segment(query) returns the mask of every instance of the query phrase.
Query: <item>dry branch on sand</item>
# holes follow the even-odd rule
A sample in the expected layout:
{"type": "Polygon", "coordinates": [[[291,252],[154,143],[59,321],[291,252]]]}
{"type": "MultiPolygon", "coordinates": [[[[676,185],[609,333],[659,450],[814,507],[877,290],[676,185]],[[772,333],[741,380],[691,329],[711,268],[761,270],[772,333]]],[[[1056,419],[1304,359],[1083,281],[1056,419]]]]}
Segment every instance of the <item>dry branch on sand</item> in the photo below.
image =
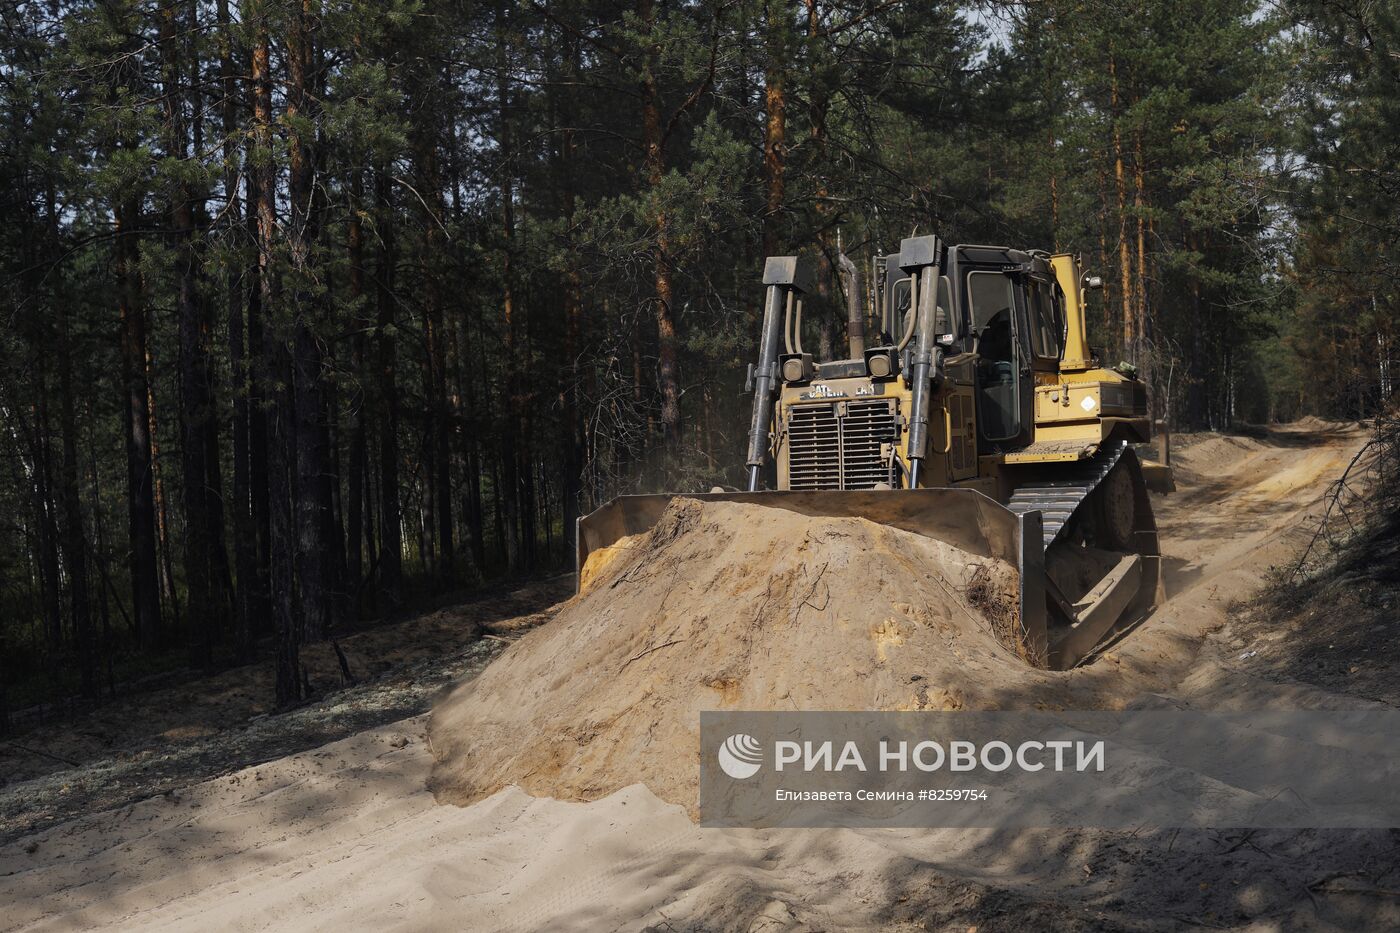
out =
{"type": "Polygon", "coordinates": [[[1302,575],[1330,563],[1358,534],[1379,529],[1384,523],[1393,523],[1400,512],[1400,419],[1392,414],[1374,418],[1371,438],[1358,449],[1338,478],[1331,482],[1322,496],[1323,509],[1312,521],[1312,533],[1306,546],[1288,573],[1285,582],[1292,583],[1302,575]]]}

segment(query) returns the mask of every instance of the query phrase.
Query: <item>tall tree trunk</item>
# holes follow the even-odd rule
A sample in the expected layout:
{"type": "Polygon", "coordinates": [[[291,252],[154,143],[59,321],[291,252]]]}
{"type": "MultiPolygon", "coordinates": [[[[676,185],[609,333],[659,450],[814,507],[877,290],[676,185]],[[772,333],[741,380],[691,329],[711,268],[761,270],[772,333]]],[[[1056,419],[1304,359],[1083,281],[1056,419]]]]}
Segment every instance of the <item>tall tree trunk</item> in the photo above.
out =
{"type": "Polygon", "coordinates": [[[268,28],[263,0],[246,0],[244,21],[253,25],[251,78],[253,83],[253,135],[257,197],[256,203],[260,306],[268,318],[263,334],[262,387],[267,394],[267,467],[269,522],[270,601],[274,623],[276,700],[279,706],[287,706],[303,698],[303,673],[300,659],[301,631],[296,602],[296,543],[294,538],[292,468],[289,455],[295,441],[291,402],[293,369],[285,318],[278,305],[274,254],[276,225],[275,204],[276,173],[272,145],[272,101],[268,28]]]}
{"type": "Polygon", "coordinates": [[[1118,240],[1121,283],[1121,318],[1123,323],[1122,344],[1123,353],[1130,358],[1136,339],[1136,331],[1134,326],[1130,252],[1127,228],[1126,183],[1120,124],[1121,120],[1119,88],[1116,59],[1110,56],[1109,62],[1110,82],[1110,117],[1112,121],[1112,138],[1119,227],[1118,240]]]}
{"type": "MultiPolygon", "coordinates": [[[[180,395],[179,416],[184,528],[183,560],[185,573],[190,660],[195,666],[212,667],[214,644],[223,627],[217,581],[216,528],[221,523],[213,518],[212,511],[221,508],[221,491],[208,488],[211,465],[207,460],[214,415],[209,356],[209,326],[198,286],[195,247],[194,193],[186,181],[178,180],[170,184],[170,216],[173,234],[177,282],[178,364],[180,395]]],[[[160,12],[160,43],[165,120],[165,156],[183,162],[189,155],[184,106],[183,56],[179,38],[195,26],[179,18],[180,8],[172,3],[160,12]]]]}
{"type": "Polygon", "coordinates": [[[163,462],[154,389],[156,381],[154,359],[150,342],[147,342],[145,358],[147,395],[147,405],[150,416],[148,427],[152,457],[152,469],[156,522],[159,575],[163,605],[168,607],[173,618],[174,630],[178,631],[181,627],[181,613],[176,591],[174,568],[173,547],[170,537],[170,519],[162,466],[163,462]]]}
{"type": "MultiPolygon", "coordinates": [[[[678,360],[678,341],[674,313],[674,296],[670,220],[666,207],[658,201],[652,208],[652,222],[655,232],[652,254],[654,291],[653,301],[658,340],[658,387],[660,396],[662,431],[668,447],[673,451],[681,440],[682,430],[678,360]]],[[[661,198],[660,186],[666,171],[661,110],[661,94],[656,73],[660,55],[660,41],[657,35],[654,0],[637,0],[637,16],[640,27],[647,35],[640,80],[645,176],[653,198],[661,198]]]]}
{"type": "Polygon", "coordinates": [[[564,336],[564,349],[567,365],[565,372],[566,381],[560,399],[564,427],[563,448],[563,471],[561,488],[564,538],[567,547],[575,543],[577,520],[580,516],[581,480],[585,442],[584,436],[585,428],[579,405],[582,372],[580,366],[582,319],[582,279],[575,265],[565,275],[563,298],[564,336]]]}
{"type": "Polygon", "coordinates": [[[515,573],[525,570],[526,556],[522,535],[522,514],[520,470],[524,398],[517,357],[520,328],[514,274],[515,228],[514,153],[508,69],[509,55],[505,5],[497,9],[498,46],[497,101],[498,142],[501,150],[502,307],[506,359],[512,362],[506,369],[507,422],[500,438],[501,492],[508,572],[515,573]]]}
{"type": "MultiPolygon", "coordinates": [[[[765,256],[777,255],[781,249],[781,231],[785,192],[786,146],[786,117],[787,95],[786,86],[788,13],[786,0],[765,0],[765,82],[764,93],[765,115],[764,151],[765,211],[763,221],[763,245],[765,256]]],[[[814,6],[809,12],[809,23],[815,13],[814,6]]]]}
{"type": "MultiPolygon", "coordinates": [[[[463,490],[459,511],[465,524],[475,572],[479,578],[486,574],[486,560],[481,475],[482,468],[477,414],[480,410],[474,400],[475,386],[468,360],[471,350],[471,324],[474,317],[479,327],[482,307],[481,302],[473,302],[474,315],[469,315],[466,309],[452,315],[446,324],[451,392],[448,411],[463,473],[463,490]]],[[[462,148],[459,132],[460,121],[447,120],[448,145],[446,166],[448,174],[447,187],[451,194],[450,208],[453,218],[461,217],[462,166],[459,154],[462,148]]],[[[460,258],[460,248],[455,244],[449,244],[449,251],[460,258]]],[[[449,84],[455,83],[450,64],[446,76],[449,84]]]]}
{"type": "Polygon", "coordinates": [[[1095,164],[1099,167],[1097,173],[1099,202],[1098,221],[1098,268],[1104,270],[1103,285],[1103,303],[1105,323],[1105,334],[1112,335],[1115,328],[1113,313],[1113,279],[1106,274],[1110,266],[1110,255],[1108,247],[1107,234],[1111,213],[1107,192],[1106,170],[1103,166],[1104,161],[1100,153],[1095,152],[1095,164]]]}
{"type": "MultiPolygon", "coordinates": [[[[135,627],[112,583],[108,559],[108,550],[100,491],[102,484],[95,446],[90,431],[87,449],[87,474],[89,507],[93,525],[93,556],[98,579],[97,586],[101,595],[100,606],[101,630],[95,637],[97,661],[110,672],[112,665],[110,631],[110,604],[114,599],[128,629],[135,627]]],[[[92,404],[89,398],[84,407],[89,422],[93,419],[92,404]]],[[[114,696],[115,691],[113,686],[108,692],[114,696]]]]}
{"type": "MultiPolygon", "coordinates": [[[[828,131],[827,121],[830,104],[830,90],[822,74],[824,51],[816,0],[806,0],[807,23],[808,95],[809,140],[811,145],[811,161],[817,181],[813,196],[816,225],[817,285],[819,300],[815,307],[822,312],[818,317],[818,352],[822,359],[845,357],[849,346],[837,349],[836,318],[830,311],[838,305],[844,307],[846,302],[832,302],[835,279],[834,257],[839,250],[833,231],[835,218],[824,177],[827,164],[828,131]]],[[[780,59],[785,69],[788,58],[785,47],[777,46],[769,52],[770,71],[780,66],[771,63],[780,59]]],[[[778,24],[770,23],[770,35],[775,28],[783,30],[774,41],[782,41],[786,36],[787,24],[785,20],[778,24]]],[[[770,246],[766,243],[765,252],[772,256],[779,246],[776,241],[770,246]]],[[[785,102],[774,105],[770,91],[770,107],[785,111],[785,102]]],[[[779,208],[782,196],[781,163],[779,169],[779,208]]],[[[780,78],[779,91],[786,95],[780,78]]]]}
{"type": "MultiPolygon", "coordinates": [[[[115,689],[111,643],[110,601],[114,601],[128,629],[133,629],[134,625],[112,582],[108,558],[108,550],[100,491],[102,484],[95,446],[90,431],[87,451],[90,513],[93,521],[95,563],[98,576],[98,588],[102,595],[101,604],[101,630],[97,637],[97,655],[99,663],[105,666],[109,698],[115,698],[115,689]]],[[[93,421],[92,400],[88,399],[85,406],[85,412],[89,421],[93,421]]]]}
{"type": "MultiPolygon", "coordinates": [[[[31,489],[33,497],[34,521],[37,532],[40,591],[46,646],[51,655],[59,655],[64,648],[63,628],[59,521],[53,492],[54,486],[50,447],[51,431],[48,412],[47,378],[40,372],[35,402],[33,427],[29,440],[32,450],[31,489]]],[[[50,672],[57,677],[58,669],[56,663],[50,672]]]]}
{"type": "Polygon", "coordinates": [[[66,302],[58,301],[57,306],[60,340],[58,356],[60,388],[60,409],[62,445],[62,487],[64,519],[64,551],[68,571],[72,635],[77,655],[83,695],[91,700],[99,696],[95,649],[91,625],[90,597],[87,563],[87,545],[81,501],[80,474],[77,451],[77,435],[71,355],[72,340],[66,302]]]}
{"type": "Polygon", "coordinates": [[[430,510],[434,522],[438,564],[434,569],[441,582],[450,578],[455,560],[451,486],[451,437],[447,387],[447,339],[444,326],[440,273],[434,266],[443,247],[442,224],[445,210],[436,142],[431,130],[436,118],[423,114],[415,141],[419,186],[427,216],[423,220],[423,266],[425,273],[423,293],[425,360],[425,386],[428,431],[425,464],[430,510]]]}
{"type": "Polygon", "coordinates": [[[328,489],[326,485],[328,450],[322,377],[323,355],[318,339],[305,321],[299,321],[293,331],[293,450],[288,454],[294,465],[294,522],[296,537],[296,568],[298,607],[302,623],[301,634],[305,641],[319,641],[328,633],[333,617],[330,612],[333,595],[330,590],[332,548],[327,533],[332,520],[328,489]]]}
{"type": "MultiPolygon", "coordinates": [[[[1191,268],[1187,273],[1189,295],[1191,348],[1188,358],[1189,376],[1186,395],[1186,419],[1189,430],[1209,429],[1211,425],[1206,366],[1206,342],[1207,312],[1199,274],[1191,268]]],[[[1199,254],[1203,248],[1194,235],[1188,235],[1185,240],[1186,250],[1199,254]]]]}
{"type": "Polygon", "coordinates": [[[311,28],[311,0],[303,0],[292,10],[286,52],[288,78],[287,107],[289,166],[289,201],[288,248],[292,278],[293,350],[292,406],[294,443],[289,456],[294,462],[294,523],[296,531],[295,565],[302,638],[312,641],[323,639],[329,627],[331,594],[329,585],[331,544],[327,537],[331,504],[329,500],[327,443],[322,349],[315,331],[318,301],[312,294],[311,250],[316,234],[312,210],[315,168],[309,135],[303,128],[313,120],[311,90],[316,68],[311,28]]]}
{"type": "MultiPolygon", "coordinates": [[[[455,352],[459,365],[454,368],[456,379],[458,434],[462,449],[461,454],[466,483],[462,510],[468,526],[473,559],[478,576],[485,576],[487,561],[485,543],[485,514],[482,490],[482,472],[484,468],[478,427],[483,421],[479,413],[484,410],[484,400],[477,391],[475,377],[481,368],[470,365],[471,335],[470,326],[472,319],[462,315],[457,317],[454,335],[460,332],[460,337],[454,337],[455,352]]],[[[480,331],[481,304],[477,305],[473,315],[480,331]]]]}
{"type": "MultiPolygon", "coordinates": [[[[249,286],[246,293],[246,332],[248,393],[248,456],[250,509],[256,534],[255,576],[250,582],[249,604],[253,637],[271,635],[275,627],[271,599],[271,499],[269,475],[269,426],[271,410],[276,404],[275,386],[269,383],[270,369],[265,357],[268,341],[268,329],[265,325],[262,248],[254,248],[248,270],[249,286]]],[[[261,173],[257,167],[256,141],[250,138],[245,161],[246,217],[249,241],[260,245],[261,173]]]]}
{"type": "Polygon", "coordinates": [[[351,306],[355,309],[354,334],[351,341],[352,393],[349,402],[352,421],[349,451],[346,536],[346,584],[352,616],[359,613],[359,596],[363,579],[363,558],[365,477],[367,465],[365,396],[362,380],[366,373],[367,340],[363,304],[366,299],[364,267],[364,233],[361,219],[364,197],[363,174],[357,169],[352,169],[351,202],[346,231],[346,246],[349,262],[349,296],[351,306]]]}
{"type": "MultiPolygon", "coordinates": [[[[1136,345],[1131,348],[1130,360],[1141,367],[1145,367],[1149,362],[1144,353],[1145,342],[1148,337],[1147,277],[1146,264],[1147,260],[1144,179],[1144,157],[1142,131],[1139,126],[1134,132],[1134,211],[1136,218],[1137,283],[1134,308],[1136,345]]],[[[1151,373],[1144,369],[1142,375],[1147,384],[1152,385],[1151,373]]]]}
{"type": "Polygon", "coordinates": [[[1051,217],[1051,234],[1053,251],[1058,253],[1060,249],[1059,242],[1059,199],[1057,151],[1057,143],[1053,121],[1047,131],[1047,160],[1049,167],[1049,186],[1051,217]]]}
{"type": "MultiPolygon", "coordinates": [[[[100,693],[96,666],[97,658],[91,623],[91,601],[88,567],[88,548],[82,504],[82,478],[77,452],[78,431],[74,393],[72,353],[73,343],[68,302],[60,300],[53,304],[58,321],[56,354],[59,382],[60,430],[62,451],[61,490],[63,521],[63,548],[68,580],[71,634],[78,663],[82,696],[96,700],[100,693]]],[[[59,244],[59,223],[56,188],[51,180],[45,191],[47,241],[52,247],[59,244]]]]}
{"type": "Polygon", "coordinates": [[[580,476],[583,462],[584,428],[579,410],[581,370],[580,362],[583,304],[582,260],[576,246],[577,156],[577,138],[570,119],[563,117],[577,112],[578,102],[574,89],[580,73],[580,42],[571,36],[560,35],[564,46],[560,61],[560,89],[550,97],[551,122],[564,125],[559,134],[553,167],[559,194],[559,212],[563,219],[566,260],[560,296],[561,326],[563,337],[563,365],[559,371],[558,403],[562,421],[560,461],[563,536],[566,547],[574,545],[580,502],[580,476]]]}
{"type": "Polygon", "coordinates": [[[375,175],[376,198],[380,214],[380,248],[376,281],[377,317],[376,321],[377,391],[379,412],[380,534],[379,587],[381,611],[395,611],[402,602],[402,524],[399,481],[399,403],[396,384],[397,355],[394,294],[395,262],[393,230],[394,216],[387,169],[381,169],[375,175]]]}
{"type": "MultiPolygon", "coordinates": [[[[236,582],[234,610],[234,654],[237,661],[250,662],[254,655],[253,595],[258,589],[257,533],[251,505],[249,379],[245,340],[244,295],[238,259],[233,260],[227,269],[225,287],[225,309],[232,406],[231,443],[232,465],[232,520],[236,582]]],[[[230,228],[240,223],[244,208],[239,199],[239,92],[229,5],[228,0],[217,0],[217,18],[219,29],[220,79],[222,93],[221,120],[224,166],[223,185],[230,228]]]]}
{"type": "Polygon", "coordinates": [[[129,545],[133,614],[139,641],[149,651],[159,646],[161,631],[154,474],[150,430],[151,416],[146,371],[146,320],[139,269],[140,253],[135,227],[139,217],[139,199],[133,195],[124,198],[114,211],[115,252],[113,268],[116,279],[121,331],[120,343],[125,402],[125,437],[127,468],[129,545]]]}

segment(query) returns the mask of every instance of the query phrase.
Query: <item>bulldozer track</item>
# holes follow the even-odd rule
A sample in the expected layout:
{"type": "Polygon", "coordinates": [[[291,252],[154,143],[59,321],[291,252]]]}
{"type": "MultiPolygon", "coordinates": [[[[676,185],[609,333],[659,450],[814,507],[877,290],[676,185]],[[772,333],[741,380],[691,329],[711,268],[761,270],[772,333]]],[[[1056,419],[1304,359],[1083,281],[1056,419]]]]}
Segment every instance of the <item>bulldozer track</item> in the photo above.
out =
{"type": "Polygon", "coordinates": [[[1007,508],[1018,514],[1039,510],[1042,516],[1044,548],[1048,549],[1060,535],[1075,512],[1121,460],[1128,446],[1126,440],[1103,446],[1093,457],[1057,468],[1055,478],[1033,481],[1017,487],[1006,504],[1007,508]]]}

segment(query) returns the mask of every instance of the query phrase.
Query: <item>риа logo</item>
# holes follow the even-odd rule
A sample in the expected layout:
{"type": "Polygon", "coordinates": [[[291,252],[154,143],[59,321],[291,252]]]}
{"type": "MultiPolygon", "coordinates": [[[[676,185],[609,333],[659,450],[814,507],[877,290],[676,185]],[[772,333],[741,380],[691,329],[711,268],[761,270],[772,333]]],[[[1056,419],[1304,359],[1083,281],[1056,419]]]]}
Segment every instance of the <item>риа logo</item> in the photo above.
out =
{"type": "Polygon", "coordinates": [[[719,765],[726,775],[735,779],[745,779],[751,777],[761,769],[763,755],[760,743],[751,735],[740,733],[729,736],[721,746],[717,755],[719,765]]]}

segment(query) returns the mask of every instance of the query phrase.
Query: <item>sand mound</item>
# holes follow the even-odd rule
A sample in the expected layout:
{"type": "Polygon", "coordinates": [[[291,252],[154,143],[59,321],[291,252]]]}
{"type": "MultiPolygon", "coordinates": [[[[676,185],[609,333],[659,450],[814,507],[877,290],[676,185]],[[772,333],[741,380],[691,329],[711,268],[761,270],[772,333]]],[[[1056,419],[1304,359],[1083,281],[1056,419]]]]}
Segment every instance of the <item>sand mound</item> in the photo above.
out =
{"type": "Polygon", "coordinates": [[[465,805],[512,783],[540,796],[589,801],[640,781],[664,800],[695,808],[699,712],[706,709],[945,709],[1014,707],[1017,693],[1037,676],[994,637],[994,620],[1017,591],[1013,568],[916,535],[855,518],[810,518],[759,506],[677,499],[652,531],[636,538],[551,622],[521,639],[479,677],[456,688],[433,713],[429,735],[437,762],[432,786],[442,800],[465,805]]]}
{"type": "Polygon", "coordinates": [[[1179,443],[1174,440],[1172,459],[1173,466],[1189,479],[1208,478],[1212,475],[1226,471],[1240,460],[1267,447],[1266,443],[1256,438],[1243,435],[1204,432],[1197,435],[1182,435],[1179,443]]]}

